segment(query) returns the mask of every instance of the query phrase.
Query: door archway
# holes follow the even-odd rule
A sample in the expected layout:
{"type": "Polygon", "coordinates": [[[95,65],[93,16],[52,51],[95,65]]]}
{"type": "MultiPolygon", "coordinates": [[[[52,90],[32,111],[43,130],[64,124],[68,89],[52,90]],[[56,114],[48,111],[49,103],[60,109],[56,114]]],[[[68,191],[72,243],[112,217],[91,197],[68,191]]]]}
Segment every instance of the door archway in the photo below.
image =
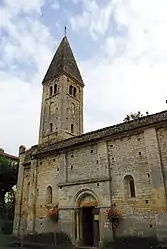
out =
{"type": "Polygon", "coordinates": [[[77,213],[76,216],[76,226],[77,230],[76,232],[77,238],[76,238],[79,242],[80,245],[85,246],[98,246],[100,238],[99,227],[99,209],[97,208],[99,203],[97,198],[95,194],[91,193],[92,192],[85,191],[78,195],[78,197],[76,200],[77,213]]]}

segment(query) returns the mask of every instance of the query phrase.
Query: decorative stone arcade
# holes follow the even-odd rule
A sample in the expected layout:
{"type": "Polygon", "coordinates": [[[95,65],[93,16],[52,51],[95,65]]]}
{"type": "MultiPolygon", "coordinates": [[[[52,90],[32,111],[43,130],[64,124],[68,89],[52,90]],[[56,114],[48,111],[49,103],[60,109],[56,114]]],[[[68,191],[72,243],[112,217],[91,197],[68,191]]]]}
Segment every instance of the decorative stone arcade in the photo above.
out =
{"type": "Polygon", "coordinates": [[[96,196],[91,192],[87,191],[84,191],[78,195],[75,203],[77,210],[75,217],[75,229],[76,245],[79,246],[87,246],[98,247],[101,239],[100,226],[100,210],[98,207],[99,203],[96,196]]]}

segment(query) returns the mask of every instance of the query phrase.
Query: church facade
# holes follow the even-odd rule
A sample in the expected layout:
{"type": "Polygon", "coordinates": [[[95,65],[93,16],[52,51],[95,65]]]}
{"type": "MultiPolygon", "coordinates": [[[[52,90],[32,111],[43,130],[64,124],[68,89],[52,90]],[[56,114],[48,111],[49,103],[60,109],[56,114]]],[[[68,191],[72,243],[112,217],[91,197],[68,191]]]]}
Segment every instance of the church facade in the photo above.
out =
{"type": "Polygon", "coordinates": [[[39,143],[27,150],[23,145],[19,147],[19,174],[18,179],[13,234],[18,235],[30,233],[63,232],[67,234],[75,245],[88,246],[102,246],[117,237],[131,236],[140,237],[155,237],[159,240],[167,239],[167,110],[132,121],[123,123],[84,134],[83,129],[83,92],[84,84],[75,59],[66,36],[62,40],[55,54],[43,81],[43,90],[39,136],[39,143]]]}

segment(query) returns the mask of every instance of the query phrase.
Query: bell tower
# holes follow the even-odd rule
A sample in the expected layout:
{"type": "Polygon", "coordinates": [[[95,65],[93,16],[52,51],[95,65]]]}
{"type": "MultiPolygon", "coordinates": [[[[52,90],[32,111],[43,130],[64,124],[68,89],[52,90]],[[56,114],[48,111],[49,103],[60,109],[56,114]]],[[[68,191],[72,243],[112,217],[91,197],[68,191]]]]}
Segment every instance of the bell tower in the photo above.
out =
{"type": "Polygon", "coordinates": [[[84,84],[79,70],[74,56],[67,38],[68,37],[64,36],[53,58],[44,78],[42,82],[43,88],[42,100],[41,113],[40,123],[39,138],[39,144],[54,139],[58,141],[64,139],[78,135],[83,134],[83,90],[84,84]]]}

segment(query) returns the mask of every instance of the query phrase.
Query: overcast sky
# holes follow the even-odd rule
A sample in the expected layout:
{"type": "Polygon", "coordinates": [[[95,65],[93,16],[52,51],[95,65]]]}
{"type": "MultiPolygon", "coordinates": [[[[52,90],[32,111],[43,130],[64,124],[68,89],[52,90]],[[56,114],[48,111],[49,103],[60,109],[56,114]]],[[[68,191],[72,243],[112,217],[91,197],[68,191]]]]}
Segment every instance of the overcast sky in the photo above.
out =
{"type": "Polygon", "coordinates": [[[6,152],[17,155],[19,145],[24,144],[27,148],[37,143],[40,115],[41,96],[42,88],[41,82],[55,52],[64,34],[64,26],[67,25],[67,35],[82,74],[85,83],[84,98],[84,131],[86,132],[121,122],[128,113],[137,111],[153,113],[165,110],[167,106],[164,102],[167,98],[167,0],[161,0],[37,0],[0,0],[0,147],[4,148],[6,152]]]}

